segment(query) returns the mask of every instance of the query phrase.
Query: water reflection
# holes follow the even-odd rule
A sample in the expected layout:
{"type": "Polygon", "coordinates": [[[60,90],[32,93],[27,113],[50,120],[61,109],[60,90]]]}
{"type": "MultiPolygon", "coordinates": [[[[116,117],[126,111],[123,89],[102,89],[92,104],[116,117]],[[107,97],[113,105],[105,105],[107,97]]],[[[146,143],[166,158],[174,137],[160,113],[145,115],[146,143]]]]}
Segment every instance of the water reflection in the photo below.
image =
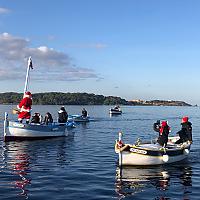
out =
{"type": "Polygon", "coordinates": [[[28,175],[29,173],[29,156],[25,153],[24,153],[17,155],[15,158],[17,162],[14,162],[13,165],[13,170],[15,174],[19,175],[19,180],[16,180],[14,183],[16,187],[22,190],[22,192],[20,194],[27,197],[28,191],[26,188],[27,185],[30,184],[31,184],[31,177],[30,179],[28,175]]]}
{"type": "Polygon", "coordinates": [[[2,151],[3,157],[3,162],[5,165],[5,169],[10,170],[13,175],[14,182],[12,179],[11,184],[15,188],[20,189],[19,195],[22,196],[24,196],[27,200],[28,196],[28,191],[27,187],[30,183],[31,185],[31,179],[30,175],[31,171],[30,164],[30,157],[28,154],[27,150],[23,148],[25,146],[20,144],[22,143],[12,143],[8,144],[5,144],[3,147],[3,153],[2,151]]]}
{"type": "Polygon", "coordinates": [[[110,119],[111,118],[115,118],[123,116],[121,114],[117,115],[119,114],[114,115],[116,114],[112,115],[114,114],[109,114],[110,119]]]}
{"type": "Polygon", "coordinates": [[[144,191],[150,188],[154,188],[155,192],[155,199],[157,200],[161,199],[164,200],[169,198],[165,196],[167,191],[171,191],[175,190],[173,184],[175,182],[183,186],[183,190],[179,191],[184,198],[182,199],[189,199],[189,194],[191,193],[192,179],[192,167],[186,164],[181,166],[177,165],[170,166],[148,167],[122,167],[124,168],[117,167],[116,172],[116,181],[115,188],[118,195],[118,199],[124,198],[128,196],[135,196],[139,193],[143,194],[144,191]],[[176,180],[178,177],[178,181],[176,180]]]}
{"type": "Polygon", "coordinates": [[[52,139],[50,140],[29,141],[17,142],[13,142],[3,143],[2,152],[2,161],[3,163],[2,170],[12,174],[11,179],[9,175],[7,180],[8,184],[13,188],[17,189],[17,195],[21,196],[28,200],[30,191],[27,189],[30,188],[33,180],[37,180],[37,177],[34,177],[35,174],[42,174],[44,170],[48,170],[49,166],[48,163],[52,163],[53,159],[55,162],[55,168],[62,168],[69,164],[71,160],[66,152],[66,149],[73,145],[73,137],[67,137],[67,139],[63,138],[52,139]]]}

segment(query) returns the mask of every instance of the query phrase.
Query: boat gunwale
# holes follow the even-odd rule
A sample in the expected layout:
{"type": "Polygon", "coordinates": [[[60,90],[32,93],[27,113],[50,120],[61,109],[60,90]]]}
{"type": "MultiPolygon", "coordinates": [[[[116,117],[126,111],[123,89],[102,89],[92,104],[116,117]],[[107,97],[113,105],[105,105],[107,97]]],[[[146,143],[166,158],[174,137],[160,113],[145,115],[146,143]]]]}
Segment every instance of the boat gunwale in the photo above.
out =
{"type": "Polygon", "coordinates": [[[145,156],[151,156],[155,157],[162,156],[166,154],[170,156],[178,156],[184,154],[184,150],[187,149],[191,150],[190,149],[191,144],[188,144],[187,146],[180,148],[182,147],[171,149],[169,149],[161,147],[160,149],[154,149],[142,148],[138,146],[128,144],[124,144],[126,145],[121,148],[121,152],[120,149],[115,149],[117,150],[116,153],[132,154],[137,154],[145,156]],[[131,148],[136,149],[136,151],[132,151],[130,150],[131,148]]]}

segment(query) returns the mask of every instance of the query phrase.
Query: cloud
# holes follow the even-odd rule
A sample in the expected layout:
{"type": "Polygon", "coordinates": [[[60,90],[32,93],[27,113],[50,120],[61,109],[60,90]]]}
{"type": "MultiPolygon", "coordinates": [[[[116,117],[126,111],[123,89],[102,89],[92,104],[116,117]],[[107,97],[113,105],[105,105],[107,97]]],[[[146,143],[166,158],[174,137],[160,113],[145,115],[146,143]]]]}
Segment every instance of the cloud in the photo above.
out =
{"type": "Polygon", "coordinates": [[[10,13],[10,10],[5,8],[0,7],[0,14],[5,14],[10,13]]]}
{"type": "Polygon", "coordinates": [[[30,47],[30,40],[23,38],[14,36],[7,33],[2,33],[0,36],[0,80],[6,80],[16,78],[14,79],[19,79],[24,78],[26,72],[27,60],[29,56],[32,56],[33,64],[34,69],[33,69],[31,78],[40,81],[48,80],[61,81],[73,81],[89,79],[94,78],[99,80],[99,76],[92,70],[88,68],[82,67],[78,67],[72,63],[72,58],[68,55],[62,52],[57,51],[52,48],[49,48],[45,46],[35,47],[37,48],[30,47]]]}

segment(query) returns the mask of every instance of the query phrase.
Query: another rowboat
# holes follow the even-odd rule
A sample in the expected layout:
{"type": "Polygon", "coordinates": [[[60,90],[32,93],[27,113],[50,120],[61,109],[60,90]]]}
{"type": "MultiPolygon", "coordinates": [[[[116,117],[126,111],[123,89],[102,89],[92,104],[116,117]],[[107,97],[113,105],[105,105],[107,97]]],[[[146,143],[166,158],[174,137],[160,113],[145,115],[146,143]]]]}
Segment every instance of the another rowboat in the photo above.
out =
{"type": "Polygon", "coordinates": [[[5,113],[4,128],[4,139],[5,141],[16,140],[27,140],[40,139],[44,139],[48,138],[65,136],[65,132],[66,126],[58,123],[51,123],[47,125],[45,124],[36,124],[32,123],[28,124],[24,123],[20,123],[16,121],[10,121],[9,122],[7,113],[5,113]]]}
{"type": "Polygon", "coordinates": [[[85,117],[84,117],[81,115],[71,115],[70,114],[69,119],[72,120],[77,123],[82,122],[89,122],[90,121],[90,117],[89,116],[85,117]]]}
{"type": "MultiPolygon", "coordinates": [[[[39,139],[57,137],[65,136],[65,130],[67,126],[69,128],[74,127],[74,122],[70,123],[63,124],[59,123],[51,123],[47,124],[41,123],[31,123],[25,124],[27,123],[21,123],[17,121],[12,121],[8,120],[8,115],[9,114],[5,113],[4,126],[4,139],[5,141],[12,140],[22,140],[27,139],[25,140],[39,139]]],[[[28,88],[29,78],[29,72],[31,67],[32,69],[32,62],[31,57],[29,57],[27,69],[25,85],[24,90],[24,95],[28,88]]]]}
{"type": "Polygon", "coordinates": [[[177,162],[187,158],[190,152],[191,143],[188,141],[181,144],[175,144],[175,141],[178,140],[178,137],[169,137],[169,141],[167,147],[164,148],[157,143],[153,143],[149,142],[145,143],[140,142],[136,142],[136,144],[124,144],[122,141],[122,133],[119,133],[119,140],[116,140],[115,147],[115,151],[119,156],[119,165],[144,165],[142,166],[149,165],[159,165],[177,162]]]}
{"type": "Polygon", "coordinates": [[[122,113],[122,111],[120,107],[118,106],[117,106],[113,108],[110,108],[109,113],[111,115],[121,115],[122,113]]]}

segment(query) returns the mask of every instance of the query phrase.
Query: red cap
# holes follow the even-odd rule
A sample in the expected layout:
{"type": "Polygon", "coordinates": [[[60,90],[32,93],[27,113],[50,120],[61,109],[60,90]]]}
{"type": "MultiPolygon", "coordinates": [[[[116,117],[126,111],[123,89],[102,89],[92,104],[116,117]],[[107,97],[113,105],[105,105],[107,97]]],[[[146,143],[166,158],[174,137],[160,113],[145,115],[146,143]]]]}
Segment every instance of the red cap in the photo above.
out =
{"type": "Polygon", "coordinates": [[[162,121],[161,124],[162,126],[166,126],[167,124],[167,122],[166,121],[162,121]]]}
{"type": "Polygon", "coordinates": [[[188,122],[188,117],[186,116],[185,115],[182,119],[182,123],[188,122]]]}

